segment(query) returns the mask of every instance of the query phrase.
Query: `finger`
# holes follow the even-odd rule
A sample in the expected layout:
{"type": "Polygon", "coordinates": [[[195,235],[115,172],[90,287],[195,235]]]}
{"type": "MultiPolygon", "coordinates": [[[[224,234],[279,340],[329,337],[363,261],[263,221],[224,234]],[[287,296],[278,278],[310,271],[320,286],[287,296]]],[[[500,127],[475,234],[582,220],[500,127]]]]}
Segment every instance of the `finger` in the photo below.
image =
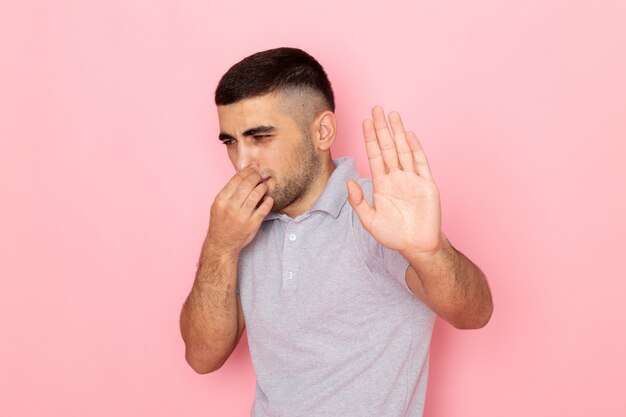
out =
{"type": "Polygon", "coordinates": [[[242,181],[246,179],[247,177],[257,172],[253,167],[248,167],[240,171],[232,177],[218,194],[216,198],[222,198],[227,200],[231,199],[240,185],[242,181]]]}
{"type": "Polygon", "coordinates": [[[348,190],[348,199],[350,204],[353,208],[360,220],[364,228],[368,231],[370,230],[370,225],[372,221],[374,213],[374,209],[370,206],[365,198],[361,187],[354,180],[348,180],[347,184],[348,190]]]}
{"type": "Polygon", "coordinates": [[[415,172],[415,167],[413,154],[407,142],[404,127],[399,113],[394,111],[389,113],[389,121],[393,134],[397,151],[398,158],[401,167],[404,171],[415,172]]]}
{"type": "Polygon", "coordinates": [[[262,177],[256,172],[254,172],[241,181],[230,200],[234,207],[238,208],[242,207],[248,198],[250,193],[261,183],[262,177]]]}
{"type": "Polygon", "coordinates": [[[375,178],[386,173],[386,168],[384,163],[373,123],[370,119],[363,122],[363,133],[366,144],[366,150],[370,167],[372,178],[375,178]]]}
{"type": "Polygon", "coordinates": [[[414,132],[408,132],[406,136],[408,144],[411,149],[415,163],[416,170],[418,175],[426,179],[432,180],[432,176],[428,162],[424,151],[417,137],[414,132]]]}
{"type": "Polygon", "coordinates": [[[254,210],[266,194],[268,190],[266,183],[260,182],[255,188],[251,190],[241,207],[243,211],[247,216],[251,215],[254,210]]]}
{"type": "Polygon", "coordinates": [[[274,203],[274,199],[270,196],[266,195],[262,202],[256,210],[252,213],[252,218],[259,223],[263,221],[263,220],[270,212],[272,208],[274,203]]]}
{"type": "Polygon", "coordinates": [[[373,121],[376,134],[381,151],[384,162],[387,168],[390,172],[399,169],[399,165],[397,151],[395,143],[391,133],[388,127],[383,108],[380,106],[375,106],[372,110],[373,121]]]}

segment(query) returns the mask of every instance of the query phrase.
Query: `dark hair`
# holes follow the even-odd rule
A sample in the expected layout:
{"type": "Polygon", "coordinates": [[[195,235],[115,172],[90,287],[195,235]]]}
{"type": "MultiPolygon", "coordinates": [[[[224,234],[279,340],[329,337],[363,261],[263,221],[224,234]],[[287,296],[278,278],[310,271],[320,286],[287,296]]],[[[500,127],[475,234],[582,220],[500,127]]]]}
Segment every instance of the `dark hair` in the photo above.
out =
{"type": "Polygon", "coordinates": [[[328,78],[322,66],[311,55],[297,48],[282,47],[259,52],[249,56],[234,65],[222,76],[215,93],[215,105],[225,105],[232,104],[244,99],[259,96],[292,88],[307,88],[319,93],[324,97],[326,104],[331,111],[335,111],[334,95],[328,78]]]}

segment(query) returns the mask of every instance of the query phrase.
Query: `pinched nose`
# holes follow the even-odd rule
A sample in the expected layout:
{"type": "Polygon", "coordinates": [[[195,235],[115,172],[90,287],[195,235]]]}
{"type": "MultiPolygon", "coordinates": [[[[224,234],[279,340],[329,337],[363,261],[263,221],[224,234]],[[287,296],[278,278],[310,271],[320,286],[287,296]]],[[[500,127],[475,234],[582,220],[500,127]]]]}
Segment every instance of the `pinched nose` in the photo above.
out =
{"type": "Polygon", "coordinates": [[[252,151],[244,146],[240,146],[237,150],[237,155],[234,164],[237,171],[241,171],[250,166],[256,167],[258,171],[259,165],[252,151]]]}
{"type": "Polygon", "coordinates": [[[236,162],[236,166],[235,167],[238,172],[243,170],[251,166],[257,170],[258,171],[260,171],[260,166],[257,161],[251,158],[238,158],[236,162]]]}

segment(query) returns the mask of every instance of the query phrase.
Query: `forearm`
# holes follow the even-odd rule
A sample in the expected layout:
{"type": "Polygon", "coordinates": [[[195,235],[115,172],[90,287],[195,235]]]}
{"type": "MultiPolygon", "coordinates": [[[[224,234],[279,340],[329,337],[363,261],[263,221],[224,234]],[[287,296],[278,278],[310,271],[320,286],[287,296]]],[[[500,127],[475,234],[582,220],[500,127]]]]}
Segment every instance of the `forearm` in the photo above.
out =
{"type": "Polygon", "coordinates": [[[405,256],[417,274],[424,293],[431,307],[441,316],[457,328],[479,328],[484,326],[490,319],[493,309],[491,293],[485,276],[479,268],[460,252],[456,250],[442,234],[441,246],[435,251],[431,253],[406,253],[405,256]]]}
{"type": "Polygon", "coordinates": [[[238,329],[238,314],[236,288],[237,282],[237,254],[224,254],[209,244],[205,243],[198,265],[198,269],[192,289],[182,309],[180,320],[181,333],[186,346],[186,359],[193,369],[200,373],[206,373],[219,368],[231,353],[237,343],[238,329]]]}
{"type": "Polygon", "coordinates": [[[206,373],[218,369],[233,351],[243,331],[244,323],[236,290],[237,286],[237,265],[240,252],[256,235],[262,222],[273,206],[274,199],[266,194],[268,190],[265,180],[270,177],[260,175],[254,167],[250,166],[236,173],[218,194],[212,204],[209,227],[202,250],[193,287],[183,307],[180,318],[181,333],[186,345],[186,360],[198,373],[206,373]]]}

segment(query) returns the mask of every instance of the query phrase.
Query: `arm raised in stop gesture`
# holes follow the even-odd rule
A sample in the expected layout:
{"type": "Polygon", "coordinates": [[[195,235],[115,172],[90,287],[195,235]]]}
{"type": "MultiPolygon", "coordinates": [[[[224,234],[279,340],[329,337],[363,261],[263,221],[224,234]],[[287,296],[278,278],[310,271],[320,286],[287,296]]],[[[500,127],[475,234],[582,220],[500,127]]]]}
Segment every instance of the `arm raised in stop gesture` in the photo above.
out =
{"type": "Polygon", "coordinates": [[[355,181],[348,181],[349,201],[365,229],[380,243],[386,247],[400,252],[410,263],[406,276],[407,283],[412,292],[421,299],[437,313],[456,327],[463,328],[475,328],[484,326],[492,315],[493,306],[490,291],[485,277],[478,267],[450,244],[441,230],[441,206],[438,188],[433,179],[425,153],[415,134],[405,131],[399,112],[390,112],[388,121],[382,108],[377,106],[372,109],[372,118],[363,122],[363,130],[372,178],[373,193],[371,207],[364,197],[363,191],[355,181]]]}

